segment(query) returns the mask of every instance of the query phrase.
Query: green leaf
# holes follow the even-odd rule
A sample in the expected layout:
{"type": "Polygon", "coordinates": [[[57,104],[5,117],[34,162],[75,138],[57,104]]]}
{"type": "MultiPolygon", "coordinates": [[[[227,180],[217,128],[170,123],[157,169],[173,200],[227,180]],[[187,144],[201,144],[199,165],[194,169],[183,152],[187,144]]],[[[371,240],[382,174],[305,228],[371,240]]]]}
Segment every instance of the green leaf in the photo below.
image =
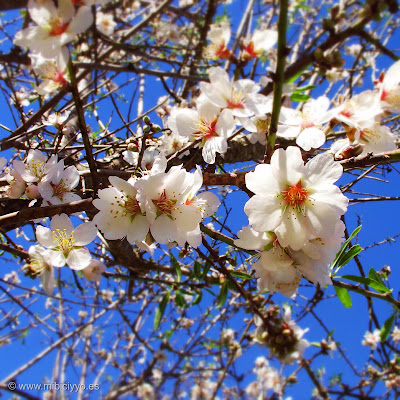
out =
{"type": "Polygon", "coordinates": [[[161,320],[163,316],[170,297],[171,292],[169,290],[163,297],[156,311],[153,326],[155,331],[157,330],[160,324],[161,320]]]}
{"type": "Polygon", "coordinates": [[[386,320],[382,327],[380,331],[380,334],[381,342],[384,342],[388,337],[392,328],[393,324],[397,314],[397,311],[396,311],[386,320]]]}
{"type": "Polygon", "coordinates": [[[335,291],[339,299],[346,308],[350,308],[352,305],[352,301],[347,289],[335,286],[334,287],[335,291]]]}
{"type": "Polygon", "coordinates": [[[354,275],[345,275],[340,278],[345,279],[346,279],[359,283],[366,285],[372,288],[381,293],[389,293],[392,291],[386,287],[383,283],[377,281],[370,278],[356,276],[354,275]]]}
{"type": "Polygon", "coordinates": [[[185,307],[186,305],[186,303],[183,296],[178,292],[176,292],[175,297],[175,302],[177,305],[177,306],[181,307],[185,307]]]}
{"type": "Polygon", "coordinates": [[[172,253],[170,253],[171,262],[175,270],[177,277],[177,281],[180,282],[181,280],[182,272],[179,263],[176,259],[172,253]]]}
{"type": "Polygon", "coordinates": [[[315,88],[317,87],[314,85],[307,85],[305,86],[299,87],[295,90],[295,94],[297,92],[301,92],[314,89],[315,88]]]}
{"type": "Polygon", "coordinates": [[[349,262],[358,254],[363,250],[361,246],[357,244],[357,245],[352,246],[347,252],[343,254],[341,258],[338,260],[338,264],[339,268],[343,267],[345,265],[349,262]]]}
{"type": "Polygon", "coordinates": [[[221,288],[220,292],[218,296],[217,303],[216,307],[219,308],[223,306],[226,300],[228,291],[228,282],[226,279],[221,287],[221,288]]]}
{"type": "Polygon", "coordinates": [[[290,97],[291,100],[297,102],[305,102],[312,97],[306,94],[303,94],[294,92],[290,97]]]}
{"type": "Polygon", "coordinates": [[[202,279],[205,280],[207,276],[208,272],[209,271],[211,267],[211,263],[210,263],[207,261],[204,266],[203,272],[202,275],[202,279]]]}
{"type": "Polygon", "coordinates": [[[193,273],[194,271],[194,275],[196,278],[200,278],[201,276],[201,264],[197,261],[195,261],[194,264],[194,268],[193,273]]]}
{"type": "Polygon", "coordinates": [[[333,270],[338,264],[338,262],[342,256],[346,249],[352,238],[356,236],[361,229],[362,225],[361,225],[354,229],[354,230],[349,237],[342,245],[340,250],[336,256],[335,259],[332,264],[331,267],[333,270]]]}
{"type": "Polygon", "coordinates": [[[230,272],[232,276],[238,278],[247,280],[252,279],[253,279],[253,276],[249,274],[239,271],[232,271],[230,272]]]}
{"type": "Polygon", "coordinates": [[[202,298],[203,293],[200,291],[193,302],[192,301],[192,305],[194,305],[199,304],[202,298]]]}

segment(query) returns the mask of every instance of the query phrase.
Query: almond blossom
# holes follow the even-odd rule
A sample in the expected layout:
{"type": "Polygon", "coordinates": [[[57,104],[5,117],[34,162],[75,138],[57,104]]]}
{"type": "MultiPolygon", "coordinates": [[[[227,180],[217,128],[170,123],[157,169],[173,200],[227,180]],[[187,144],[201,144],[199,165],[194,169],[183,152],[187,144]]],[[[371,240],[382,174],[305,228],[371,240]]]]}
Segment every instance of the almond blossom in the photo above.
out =
{"type": "Polygon", "coordinates": [[[95,282],[99,282],[101,279],[102,273],[106,271],[106,267],[103,262],[100,261],[95,259],[92,259],[88,266],[82,270],[81,269],[82,274],[87,280],[95,282]]]}
{"type": "Polygon", "coordinates": [[[222,59],[229,58],[231,54],[230,50],[227,48],[227,44],[229,43],[231,35],[231,31],[229,22],[224,21],[219,24],[211,24],[210,29],[208,33],[207,38],[211,43],[206,47],[205,54],[207,58],[214,59],[222,59]]]}
{"type": "Polygon", "coordinates": [[[212,103],[221,108],[230,110],[235,117],[247,117],[264,114],[268,111],[269,102],[267,97],[257,92],[262,88],[253,81],[249,79],[235,80],[230,80],[227,72],[222,67],[213,67],[209,69],[210,83],[200,82],[200,88],[202,93],[212,103]]]}
{"type": "Polygon", "coordinates": [[[93,220],[97,226],[103,233],[106,239],[114,240],[126,237],[129,243],[133,244],[137,241],[141,242],[144,240],[149,230],[149,223],[147,219],[144,215],[144,206],[139,204],[137,197],[138,190],[135,184],[136,180],[132,178],[126,181],[118,177],[108,177],[112,187],[99,190],[98,195],[99,198],[93,200],[93,205],[100,211],[96,215],[93,220]]]}
{"type": "Polygon", "coordinates": [[[59,0],[57,8],[52,0],[28,0],[28,11],[31,18],[36,24],[16,33],[14,41],[14,44],[28,48],[34,52],[39,53],[50,58],[65,44],[73,40],[77,34],[81,33],[91,26],[93,19],[92,13],[90,7],[80,7],[76,11],[72,0],[59,0]]]}
{"type": "Polygon", "coordinates": [[[117,24],[114,19],[112,14],[108,13],[97,12],[96,15],[96,26],[99,31],[105,35],[109,36],[112,35],[117,24]]]}
{"type": "Polygon", "coordinates": [[[27,186],[25,181],[21,176],[19,173],[14,170],[12,170],[6,175],[6,179],[9,184],[9,186],[6,192],[6,195],[11,198],[14,199],[20,198],[25,192],[27,186]]]}
{"type": "Polygon", "coordinates": [[[56,57],[51,59],[42,57],[41,55],[35,54],[31,57],[34,71],[36,72],[43,81],[40,85],[35,88],[39,95],[45,95],[62,88],[70,81],[67,72],[67,66],[69,58],[68,48],[64,47],[58,52],[56,57]]]}
{"type": "Polygon", "coordinates": [[[271,158],[271,164],[259,164],[254,171],[247,174],[245,178],[247,188],[256,194],[246,204],[244,209],[254,230],[261,232],[273,231],[282,247],[290,247],[296,251],[301,249],[308,240],[318,237],[331,237],[334,233],[337,221],[347,209],[348,200],[333,183],[341,177],[343,171],[342,166],[334,161],[332,155],[326,153],[318,155],[304,165],[299,148],[290,146],[286,150],[278,149],[271,158]]]}
{"type": "Polygon", "coordinates": [[[24,267],[25,274],[31,277],[35,277],[40,276],[41,283],[43,288],[48,295],[52,295],[56,284],[54,277],[54,271],[52,266],[45,260],[44,255],[46,249],[38,245],[30,246],[28,251],[29,255],[29,263],[26,265],[24,267]]]}
{"type": "Polygon", "coordinates": [[[267,289],[272,293],[279,291],[284,295],[289,297],[293,295],[296,291],[302,275],[315,284],[319,284],[323,286],[331,284],[329,265],[340,248],[344,231],[344,225],[339,219],[333,236],[327,239],[315,238],[305,243],[301,249],[296,251],[289,247],[283,248],[280,244],[276,236],[273,232],[258,232],[249,227],[244,227],[238,233],[238,238],[234,242],[236,246],[249,250],[259,250],[262,252],[257,254],[258,261],[252,267],[256,272],[255,276],[259,278],[258,285],[259,290],[267,289]]]}
{"type": "Polygon", "coordinates": [[[88,222],[81,224],[74,229],[72,222],[66,214],[56,215],[51,219],[50,225],[50,229],[40,225],[36,229],[36,236],[39,244],[47,249],[42,254],[47,263],[55,267],[61,267],[67,264],[72,269],[77,270],[81,270],[87,267],[91,261],[91,256],[89,250],[83,246],[92,242],[96,236],[97,230],[93,222],[88,222]]]}
{"type": "Polygon", "coordinates": [[[45,175],[49,173],[56,164],[57,162],[57,155],[53,155],[49,158],[43,153],[35,149],[31,149],[28,153],[27,157],[24,161],[14,160],[13,165],[14,169],[21,177],[25,182],[30,183],[39,182],[43,179],[45,175]]]}
{"type": "Polygon", "coordinates": [[[72,191],[80,182],[79,172],[75,166],[70,166],[64,169],[64,160],[61,160],[53,167],[42,181],[38,185],[39,191],[44,200],[44,205],[49,204],[62,204],[81,200],[81,197],[72,191]]]}
{"type": "Polygon", "coordinates": [[[272,48],[276,44],[278,36],[277,31],[273,30],[265,29],[264,30],[256,29],[250,37],[243,40],[242,45],[243,55],[242,53],[242,58],[247,59],[256,58],[260,56],[264,52],[272,48]]]}
{"type": "Polygon", "coordinates": [[[383,80],[380,90],[380,95],[381,105],[384,110],[394,113],[400,113],[400,61],[398,61],[392,65],[386,73],[383,80]]]}
{"type": "Polygon", "coordinates": [[[201,139],[202,152],[203,158],[206,163],[213,164],[215,161],[216,153],[224,154],[227,150],[227,139],[232,133],[235,127],[235,123],[232,115],[229,110],[224,110],[220,113],[220,108],[216,106],[202,96],[197,102],[197,109],[181,108],[177,108],[173,109],[167,123],[172,132],[176,134],[194,139],[201,139]]]}
{"type": "MultiPolygon", "coordinates": [[[[347,132],[351,135],[355,132],[359,132],[362,125],[370,125],[380,121],[381,115],[383,111],[381,107],[378,95],[372,91],[365,91],[361,93],[352,97],[352,98],[345,101],[333,110],[334,117],[343,124],[347,132]]],[[[351,141],[354,138],[350,137],[351,141]]]]}
{"type": "Polygon", "coordinates": [[[208,216],[216,210],[218,202],[215,195],[208,193],[197,195],[195,194],[202,183],[202,177],[200,172],[193,174],[187,172],[180,166],[174,166],[166,173],[159,173],[148,177],[137,182],[140,192],[139,198],[145,204],[146,216],[150,224],[150,231],[155,240],[162,244],[177,241],[181,243],[187,239],[194,246],[198,245],[199,229],[199,224],[204,216],[208,216]]]}
{"type": "Polygon", "coordinates": [[[363,338],[362,343],[364,346],[368,346],[371,347],[371,350],[376,350],[378,346],[378,345],[381,341],[380,331],[379,329],[375,329],[373,332],[367,331],[364,336],[364,340],[363,338]]]}
{"type": "Polygon", "coordinates": [[[296,138],[296,144],[308,152],[312,148],[320,148],[325,142],[325,134],[321,129],[321,125],[331,120],[332,114],[328,112],[330,101],[327,97],[322,96],[315,99],[309,99],[304,105],[302,111],[292,109],[284,107],[281,108],[281,113],[279,118],[280,124],[278,127],[278,136],[285,138],[296,138]]]}
{"type": "Polygon", "coordinates": [[[352,147],[353,151],[355,146],[360,145],[360,150],[355,152],[350,152],[348,156],[356,156],[360,154],[377,153],[385,152],[394,150],[397,148],[396,141],[398,136],[389,127],[375,123],[370,124],[360,124],[360,131],[350,136],[354,138],[351,142],[349,138],[347,138],[335,141],[331,146],[331,150],[335,155],[335,159],[349,158],[341,156],[346,154],[346,149],[350,150],[352,147]]]}

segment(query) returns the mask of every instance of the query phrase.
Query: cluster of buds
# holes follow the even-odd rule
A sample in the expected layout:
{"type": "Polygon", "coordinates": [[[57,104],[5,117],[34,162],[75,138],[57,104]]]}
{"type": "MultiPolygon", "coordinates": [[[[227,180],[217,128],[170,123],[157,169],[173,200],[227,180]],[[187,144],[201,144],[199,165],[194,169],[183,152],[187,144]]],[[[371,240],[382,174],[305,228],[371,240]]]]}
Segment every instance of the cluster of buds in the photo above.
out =
{"type": "Polygon", "coordinates": [[[267,346],[271,353],[283,362],[290,363],[297,359],[301,358],[304,350],[309,345],[307,341],[301,338],[307,330],[303,330],[295,324],[295,322],[291,320],[289,307],[285,306],[283,308],[283,313],[280,312],[279,306],[276,305],[266,310],[264,321],[258,318],[255,321],[257,326],[256,337],[259,342],[267,346]]]}

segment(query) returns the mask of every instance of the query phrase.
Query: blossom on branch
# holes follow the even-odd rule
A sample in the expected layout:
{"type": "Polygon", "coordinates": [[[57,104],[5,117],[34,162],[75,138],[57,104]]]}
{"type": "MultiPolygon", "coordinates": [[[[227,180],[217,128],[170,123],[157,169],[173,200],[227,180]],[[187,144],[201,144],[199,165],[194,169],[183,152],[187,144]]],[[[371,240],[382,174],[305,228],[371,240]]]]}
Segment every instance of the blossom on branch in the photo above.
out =
{"type": "Polygon", "coordinates": [[[256,194],[246,204],[244,209],[254,230],[261,232],[273,231],[282,247],[290,247],[296,251],[301,249],[307,241],[319,237],[324,238],[333,236],[338,219],[346,212],[348,200],[333,183],[342,176],[343,168],[339,163],[334,162],[332,155],[324,153],[316,156],[305,165],[298,147],[289,147],[285,150],[279,148],[271,157],[271,164],[262,164],[257,166],[255,171],[246,174],[246,187],[256,194]]]}
{"type": "Polygon", "coordinates": [[[72,222],[66,214],[60,215],[55,215],[51,220],[50,225],[50,229],[40,225],[36,229],[36,236],[39,244],[47,249],[42,254],[47,263],[55,267],[61,267],[67,264],[72,270],[81,270],[90,265],[91,257],[89,250],[83,246],[92,242],[96,236],[97,230],[93,222],[87,222],[80,225],[74,229],[72,222]]]}
{"type": "Polygon", "coordinates": [[[73,40],[77,34],[81,33],[91,26],[93,19],[92,13],[90,7],[80,7],[76,11],[72,0],[59,0],[57,8],[52,0],[29,0],[28,5],[28,11],[32,20],[36,23],[36,26],[31,26],[15,34],[14,44],[20,46],[27,47],[33,52],[41,54],[50,58],[60,50],[61,46],[73,40]]]}

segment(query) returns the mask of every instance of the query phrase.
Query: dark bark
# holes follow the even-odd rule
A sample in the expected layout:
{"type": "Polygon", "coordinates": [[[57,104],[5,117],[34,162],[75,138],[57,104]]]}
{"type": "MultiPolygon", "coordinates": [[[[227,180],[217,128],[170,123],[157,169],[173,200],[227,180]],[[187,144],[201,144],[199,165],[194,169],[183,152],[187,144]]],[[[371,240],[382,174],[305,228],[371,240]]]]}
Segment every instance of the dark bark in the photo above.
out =
{"type": "Polygon", "coordinates": [[[23,8],[27,6],[27,4],[28,0],[0,0],[0,11],[23,8]]]}

